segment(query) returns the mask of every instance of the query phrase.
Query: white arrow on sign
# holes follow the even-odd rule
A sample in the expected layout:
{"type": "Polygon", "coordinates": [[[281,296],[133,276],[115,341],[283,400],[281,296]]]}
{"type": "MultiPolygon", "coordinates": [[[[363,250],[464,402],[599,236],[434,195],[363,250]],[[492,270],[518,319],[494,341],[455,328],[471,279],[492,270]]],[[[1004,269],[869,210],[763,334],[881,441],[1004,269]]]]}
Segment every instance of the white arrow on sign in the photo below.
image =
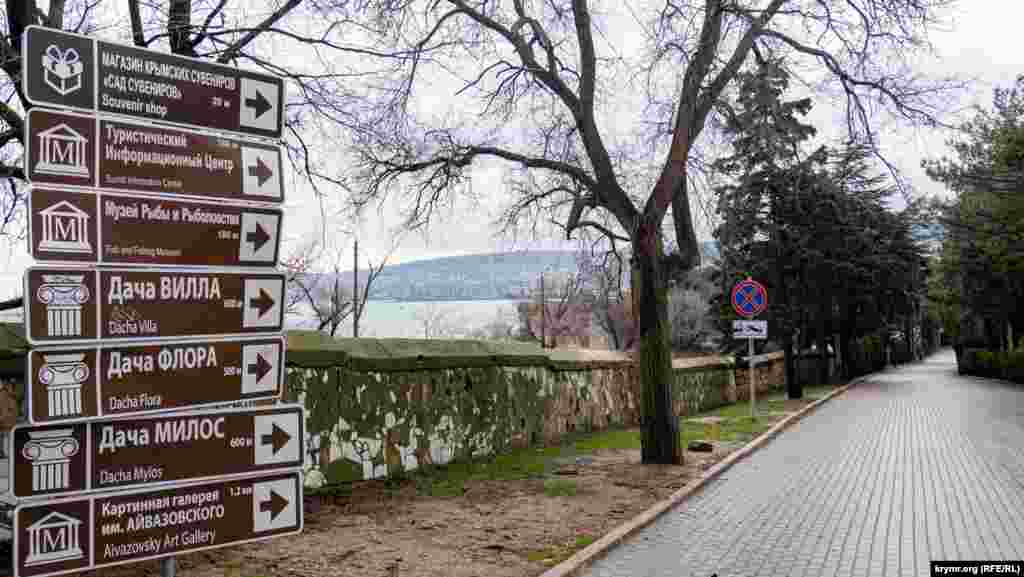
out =
{"type": "Polygon", "coordinates": [[[733,320],[733,328],[734,332],[733,337],[737,339],[742,338],[767,339],[767,320],[733,320]]]}
{"type": "Polygon", "coordinates": [[[256,533],[289,527],[298,526],[296,484],[293,478],[274,481],[258,482],[253,484],[253,528],[256,533]]]}

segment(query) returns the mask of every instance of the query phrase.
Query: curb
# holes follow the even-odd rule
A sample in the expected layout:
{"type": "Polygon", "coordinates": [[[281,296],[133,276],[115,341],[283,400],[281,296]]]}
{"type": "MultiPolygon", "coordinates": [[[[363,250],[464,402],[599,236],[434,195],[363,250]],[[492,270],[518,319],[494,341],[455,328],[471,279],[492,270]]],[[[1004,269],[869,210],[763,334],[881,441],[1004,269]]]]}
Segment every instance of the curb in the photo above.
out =
{"type": "Polygon", "coordinates": [[[764,445],[783,430],[814,410],[820,405],[841,394],[869,377],[866,375],[853,380],[777,423],[746,445],[732,453],[710,468],[692,484],[678,490],[666,499],[655,504],[640,514],[616,528],[568,559],[544,572],[540,577],[573,577],[632,535],[652,523],[663,514],[674,508],[691,496],[699,491],[710,481],[718,477],[734,464],[764,445]]]}

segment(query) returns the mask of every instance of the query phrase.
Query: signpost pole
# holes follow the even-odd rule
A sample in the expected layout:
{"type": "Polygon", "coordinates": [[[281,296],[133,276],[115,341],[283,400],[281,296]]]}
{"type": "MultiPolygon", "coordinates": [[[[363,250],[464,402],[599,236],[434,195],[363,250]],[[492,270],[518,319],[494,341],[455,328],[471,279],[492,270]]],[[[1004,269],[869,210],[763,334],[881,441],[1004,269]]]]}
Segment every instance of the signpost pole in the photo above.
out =
{"type": "Polygon", "coordinates": [[[748,341],[748,375],[750,395],[750,415],[752,419],[756,418],[756,383],[754,349],[754,338],[767,338],[767,322],[751,320],[765,310],[768,304],[767,291],[764,286],[748,276],[745,280],[739,282],[733,287],[730,299],[734,309],[738,315],[747,319],[740,321],[734,321],[733,339],[746,337],[748,341]]]}
{"type": "Polygon", "coordinates": [[[160,565],[160,577],[175,577],[176,571],[176,560],[174,556],[161,559],[160,565]]]}
{"type": "Polygon", "coordinates": [[[755,400],[756,392],[755,378],[754,359],[754,338],[748,338],[748,354],[749,364],[748,368],[750,395],[750,411],[752,419],[756,418],[755,400]]]}

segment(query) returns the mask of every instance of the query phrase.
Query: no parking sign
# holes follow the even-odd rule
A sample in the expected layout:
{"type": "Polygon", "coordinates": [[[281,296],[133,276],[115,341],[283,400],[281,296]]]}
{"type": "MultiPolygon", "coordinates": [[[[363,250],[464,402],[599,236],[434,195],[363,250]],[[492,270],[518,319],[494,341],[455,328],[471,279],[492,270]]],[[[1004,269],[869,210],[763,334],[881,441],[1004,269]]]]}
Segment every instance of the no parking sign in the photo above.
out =
{"type": "Polygon", "coordinates": [[[742,317],[751,318],[755,317],[766,309],[768,305],[767,289],[761,284],[749,277],[735,285],[731,294],[731,301],[735,311],[742,317]]]}

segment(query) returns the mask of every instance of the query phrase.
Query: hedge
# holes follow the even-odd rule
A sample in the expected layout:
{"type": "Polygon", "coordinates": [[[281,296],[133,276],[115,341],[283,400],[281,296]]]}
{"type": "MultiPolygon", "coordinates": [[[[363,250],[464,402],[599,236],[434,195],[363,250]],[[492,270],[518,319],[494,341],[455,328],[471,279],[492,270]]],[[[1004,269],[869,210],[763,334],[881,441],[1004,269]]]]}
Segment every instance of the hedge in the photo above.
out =
{"type": "Polygon", "coordinates": [[[1018,383],[1024,384],[1024,349],[1018,349],[1014,351],[991,351],[974,348],[964,348],[958,361],[960,373],[977,376],[1009,380],[1018,383]]]}

